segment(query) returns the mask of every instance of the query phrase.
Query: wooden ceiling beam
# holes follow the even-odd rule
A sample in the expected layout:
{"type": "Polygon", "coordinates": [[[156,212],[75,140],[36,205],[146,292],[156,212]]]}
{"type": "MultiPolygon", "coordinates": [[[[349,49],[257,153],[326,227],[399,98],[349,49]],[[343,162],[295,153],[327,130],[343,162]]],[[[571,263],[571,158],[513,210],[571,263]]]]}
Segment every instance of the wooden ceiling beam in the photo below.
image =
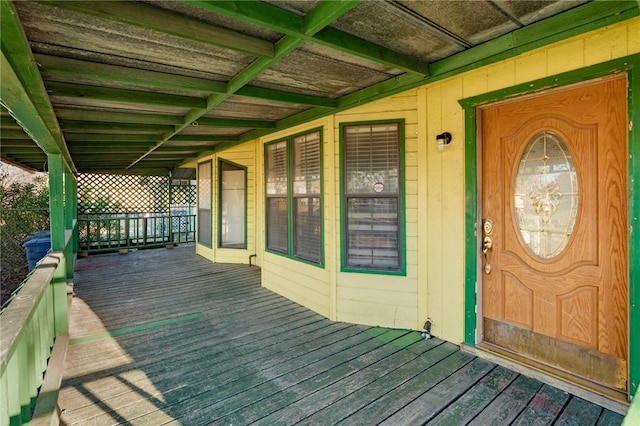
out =
{"type": "MultiPolygon", "coordinates": [[[[38,54],[35,57],[46,81],[67,81],[71,79],[80,79],[97,83],[110,82],[114,84],[135,86],[152,90],[170,90],[188,92],[227,94],[228,90],[228,84],[221,82],[173,74],[138,69],[46,55],[38,54]]],[[[235,92],[238,96],[320,107],[332,108],[336,106],[336,100],[321,97],[252,86],[245,86],[235,92]]]]}
{"type": "MultiPolygon", "coordinates": [[[[228,84],[228,94],[212,94],[207,100],[207,108],[195,108],[186,115],[185,122],[190,123],[196,121],[250,82],[265,70],[303,44],[305,40],[289,36],[286,36],[275,44],[275,54],[273,58],[259,58],[234,77],[228,84]]],[[[315,7],[319,12],[310,12],[304,22],[305,33],[311,36],[331,22],[325,15],[329,15],[332,21],[357,5],[360,0],[344,0],[338,1],[322,0],[315,7]]],[[[130,168],[150,154],[158,147],[182,131],[188,124],[176,127],[173,132],[166,133],[156,146],[131,164],[130,168]]]]}
{"type": "Polygon", "coordinates": [[[49,154],[62,154],[64,160],[71,171],[76,171],[68,151],[48,96],[42,81],[16,10],[11,1],[1,1],[0,6],[0,25],[2,29],[1,58],[2,91],[0,97],[0,103],[16,120],[42,149],[49,154]]]}
{"type": "Polygon", "coordinates": [[[126,112],[81,109],[79,108],[56,108],[56,113],[60,121],[70,120],[80,122],[84,121],[91,122],[123,123],[138,124],[161,125],[167,125],[171,126],[181,124],[183,124],[183,117],[179,115],[169,115],[145,113],[139,113],[133,114],[126,112]]]}
{"type": "Polygon", "coordinates": [[[54,96],[116,102],[120,102],[136,104],[153,105],[188,108],[202,108],[206,107],[207,103],[206,99],[193,97],[153,92],[129,90],[69,83],[56,82],[47,82],[46,86],[50,96],[54,96]]]}

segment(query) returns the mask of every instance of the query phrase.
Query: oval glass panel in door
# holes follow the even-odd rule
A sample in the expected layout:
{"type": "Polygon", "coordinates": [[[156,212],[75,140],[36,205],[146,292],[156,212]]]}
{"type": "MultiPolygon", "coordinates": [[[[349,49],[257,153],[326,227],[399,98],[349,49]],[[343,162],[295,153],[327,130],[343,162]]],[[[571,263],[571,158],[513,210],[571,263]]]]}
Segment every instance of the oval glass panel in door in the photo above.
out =
{"type": "Polygon", "coordinates": [[[519,230],[523,241],[532,253],[543,259],[550,259],[561,253],[568,243],[576,222],[579,198],[578,179],[572,156],[567,146],[556,133],[545,131],[535,135],[527,145],[521,158],[516,176],[514,200],[519,230]]]}

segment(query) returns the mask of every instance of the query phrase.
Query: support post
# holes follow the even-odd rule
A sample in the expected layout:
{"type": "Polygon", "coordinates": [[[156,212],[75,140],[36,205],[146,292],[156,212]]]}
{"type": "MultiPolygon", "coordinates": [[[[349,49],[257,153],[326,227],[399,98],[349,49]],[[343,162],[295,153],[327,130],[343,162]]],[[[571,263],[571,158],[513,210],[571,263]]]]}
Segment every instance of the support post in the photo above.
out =
{"type": "Polygon", "coordinates": [[[169,171],[168,180],[168,244],[172,245],[174,242],[173,231],[172,212],[171,207],[173,203],[172,173],[169,171]]]}
{"type": "Polygon", "coordinates": [[[64,190],[65,224],[65,228],[72,231],[71,239],[65,251],[65,256],[67,276],[67,280],[73,279],[74,273],[74,263],[75,255],[77,252],[78,232],[77,227],[74,228],[77,218],[77,182],[74,175],[70,171],[64,172],[64,190]]]}
{"type": "MultiPolygon", "coordinates": [[[[51,251],[64,251],[65,245],[65,220],[64,191],[65,187],[64,182],[64,162],[61,154],[48,154],[49,178],[50,202],[50,215],[51,251]]],[[[66,261],[63,254],[62,262],[56,269],[52,283],[53,287],[55,336],[68,333],[68,313],[66,285],[66,266],[62,264],[66,261]]]]}

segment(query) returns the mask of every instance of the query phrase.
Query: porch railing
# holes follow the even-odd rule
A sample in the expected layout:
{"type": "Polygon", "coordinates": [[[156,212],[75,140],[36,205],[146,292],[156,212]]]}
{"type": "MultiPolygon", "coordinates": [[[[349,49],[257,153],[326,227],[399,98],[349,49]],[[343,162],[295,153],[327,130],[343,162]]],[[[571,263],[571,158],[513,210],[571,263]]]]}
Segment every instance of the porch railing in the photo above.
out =
{"type": "Polygon", "coordinates": [[[67,279],[73,268],[74,249],[73,238],[74,229],[66,229],[64,251],[49,252],[37,265],[27,278],[18,295],[1,313],[0,330],[0,426],[11,425],[51,423],[51,414],[55,406],[60,375],[48,373],[48,365],[59,364],[56,368],[61,368],[68,341],[68,316],[67,279]]]}
{"type": "Polygon", "coordinates": [[[194,214],[179,214],[173,215],[159,214],[155,215],[146,214],[142,215],[109,215],[78,217],[79,233],[79,250],[83,252],[94,253],[113,251],[124,249],[160,247],[164,245],[178,243],[195,243],[195,223],[196,219],[194,214]]]}

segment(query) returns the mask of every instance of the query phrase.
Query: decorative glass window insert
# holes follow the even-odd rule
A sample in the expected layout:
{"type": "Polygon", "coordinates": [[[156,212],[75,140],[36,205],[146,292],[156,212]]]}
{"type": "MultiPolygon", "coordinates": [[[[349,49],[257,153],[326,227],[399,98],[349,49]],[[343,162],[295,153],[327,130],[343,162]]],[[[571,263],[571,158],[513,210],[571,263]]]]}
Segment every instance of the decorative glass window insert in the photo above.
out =
{"type": "Polygon", "coordinates": [[[300,135],[265,145],[266,205],[266,241],[267,249],[282,254],[321,265],[323,261],[322,238],[322,173],[321,134],[319,130],[314,132],[300,135]]]}
{"type": "Polygon", "coordinates": [[[242,249],[246,248],[245,227],[246,229],[246,169],[242,167],[220,160],[219,165],[219,246],[222,248],[235,248],[242,249]]]}
{"type": "Polygon", "coordinates": [[[549,259],[558,256],[569,242],[576,222],[579,199],[578,177],[573,159],[565,142],[556,133],[545,131],[533,137],[526,147],[520,161],[516,176],[514,200],[519,230],[523,241],[533,254],[543,259],[549,259]]]}
{"type": "Polygon", "coordinates": [[[343,267],[348,270],[396,272],[403,272],[402,234],[401,183],[400,175],[401,167],[401,123],[391,122],[359,125],[344,125],[342,131],[343,193],[344,216],[343,221],[344,232],[343,267]]]}
{"type": "Polygon", "coordinates": [[[198,232],[198,243],[210,247],[212,242],[212,216],[211,212],[212,206],[212,162],[208,161],[198,164],[197,185],[197,190],[198,222],[197,226],[198,232]]]}

